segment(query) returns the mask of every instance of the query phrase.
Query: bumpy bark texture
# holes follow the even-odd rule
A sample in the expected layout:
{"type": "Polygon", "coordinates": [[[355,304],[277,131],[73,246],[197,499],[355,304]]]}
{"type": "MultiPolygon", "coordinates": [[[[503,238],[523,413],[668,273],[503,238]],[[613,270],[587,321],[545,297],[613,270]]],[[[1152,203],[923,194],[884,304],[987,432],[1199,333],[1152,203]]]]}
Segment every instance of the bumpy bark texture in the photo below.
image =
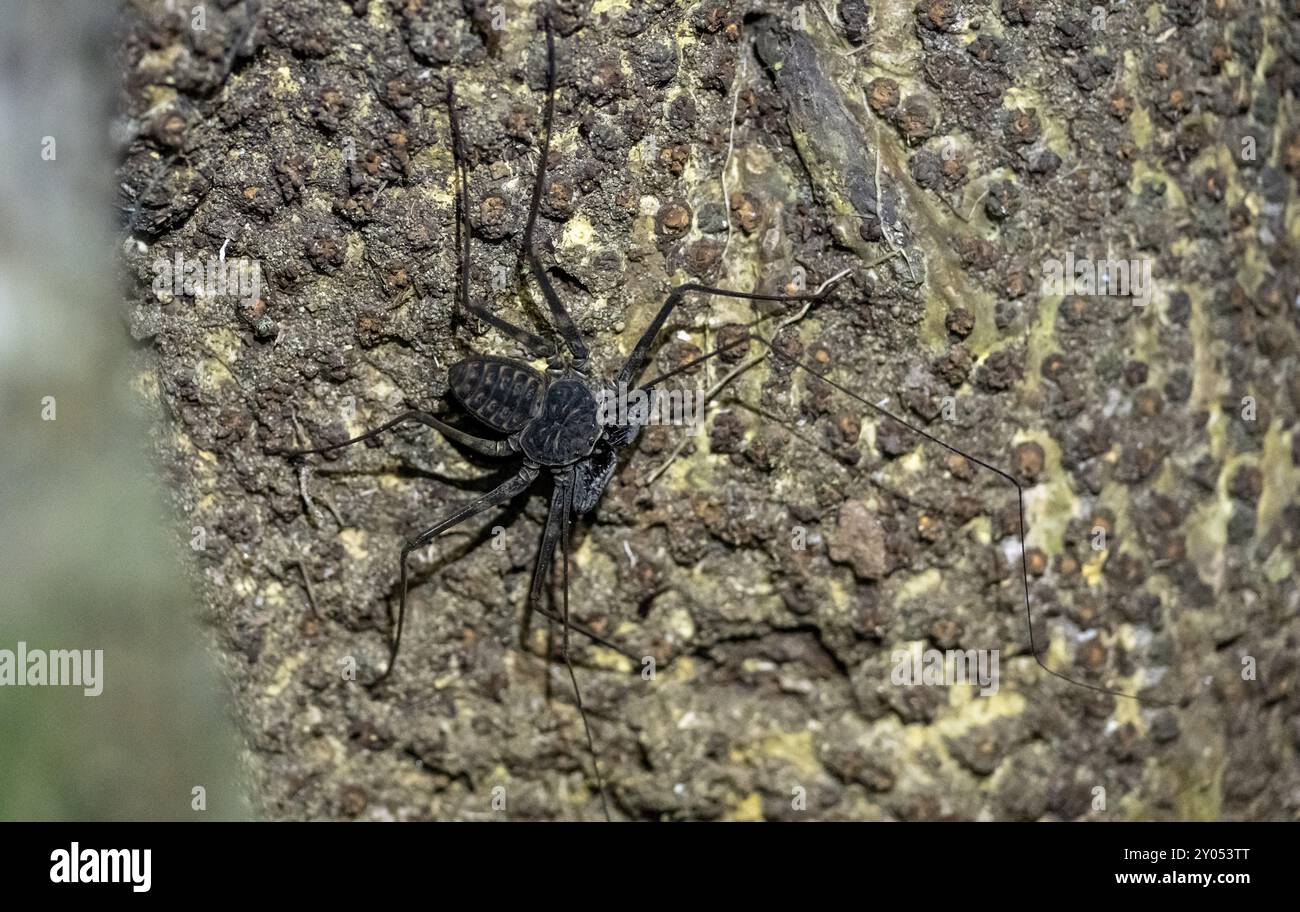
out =
{"type": "MultiPolygon", "coordinates": [[[[770,292],[854,270],[828,301],[802,312],[723,298],[690,300],[671,320],[654,362],[663,371],[755,327],[788,357],[752,343],[681,378],[685,388],[717,390],[703,434],[656,426],[643,435],[571,549],[575,616],[654,662],[653,670],[576,638],[575,657],[616,818],[1293,818],[1300,814],[1300,696],[1296,690],[1298,489],[1296,195],[1300,24],[1294,0],[1091,5],[1021,0],[905,3],[561,0],[554,5],[561,74],[550,172],[539,225],[543,257],[595,351],[594,370],[610,377],[673,285],[689,280],[770,292]],[[1087,689],[1046,673],[1029,652],[1014,484],[813,379],[793,357],[1023,484],[1034,639],[1047,666],[1086,684],[1142,695],[1144,703],[1087,689]],[[997,650],[998,689],[898,684],[898,651],[997,650]],[[1151,297],[1058,292],[1040,282],[1066,256],[1149,262],[1151,297]]],[[[185,527],[209,531],[198,565],[240,698],[259,801],[268,817],[597,818],[591,760],[563,667],[545,660],[545,625],[524,623],[524,603],[547,490],[476,519],[417,555],[403,659],[382,688],[360,684],[383,668],[401,544],[504,473],[422,429],[297,467],[268,449],[343,439],[412,406],[446,411],[447,368],[470,351],[517,355],[509,341],[456,317],[453,183],[444,87],[455,78],[469,147],[474,296],[519,322],[545,309],[514,269],[537,158],[546,63],[537,4],[483,0],[211,3],[204,31],[160,3],[137,3],[123,59],[129,247],[141,381],[162,403],[158,436],[185,527]],[[258,261],[267,280],[258,300],[152,291],[156,259],[219,257],[258,261]]]]}

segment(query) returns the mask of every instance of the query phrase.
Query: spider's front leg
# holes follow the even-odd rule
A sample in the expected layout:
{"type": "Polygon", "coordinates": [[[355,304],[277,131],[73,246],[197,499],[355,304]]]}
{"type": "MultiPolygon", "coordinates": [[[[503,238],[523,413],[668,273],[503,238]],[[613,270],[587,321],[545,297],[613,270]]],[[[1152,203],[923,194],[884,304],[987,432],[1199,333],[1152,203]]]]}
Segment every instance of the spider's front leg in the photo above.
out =
{"type": "Polygon", "coordinates": [[[812,292],[796,295],[773,295],[743,292],[691,283],[678,286],[673,290],[637,343],[617,379],[617,383],[628,388],[633,387],[648,362],[650,350],[669,316],[686,294],[693,292],[750,300],[794,303],[816,301],[826,296],[832,288],[850,274],[851,269],[845,269],[828,279],[812,292]]]}
{"type": "MultiPolygon", "coordinates": [[[[1145,705],[1166,707],[1176,705],[1169,701],[1142,696],[1136,693],[1101,686],[1084,681],[1048,665],[1035,635],[1029,584],[1028,553],[1025,543],[1026,530],[1024,486],[1013,474],[960,448],[886,408],[863,393],[854,390],[829,376],[815,365],[789,354],[758,333],[749,332],[726,344],[675,368],[647,382],[641,389],[649,390],[662,381],[749,342],[755,342],[763,346],[769,355],[806,374],[812,382],[821,384],[883,418],[896,424],[922,439],[968,461],[998,477],[1015,489],[1018,524],[1020,577],[1023,585],[1026,628],[1029,651],[1037,664],[1047,673],[1074,686],[1102,694],[1134,700],[1145,705]]],[[[837,455],[822,444],[813,443],[833,457],[837,455]]]]}
{"type": "Polygon", "coordinates": [[[545,16],[544,24],[547,47],[547,99],[544,115],[544,135],[520,255],[521,261],[526,259],[531,273],[542,292],[554,323],[572,357],[575,370],[584,371],[590,358],[589,349],[578,327],[556,292],[534,247],[534,231],[544,187],[552,136],[557,80],[556,55],[552,25],[548,11],[545,16]]]}
{"type": "Polygon", "coordinates": [[[508,439],[494,440],[475,436],[446,423],[429,413],[418,410],[409,410],[377,428],[339,443],[303,449],[268,448],[269,453],[293,458],[313,454],[323,453],[348,447],[372,439],[385,432],[406,422],[415,421],[438,431],[448,439],[483,455],[497,457],[509,455],[516,449],[508,439]]]}

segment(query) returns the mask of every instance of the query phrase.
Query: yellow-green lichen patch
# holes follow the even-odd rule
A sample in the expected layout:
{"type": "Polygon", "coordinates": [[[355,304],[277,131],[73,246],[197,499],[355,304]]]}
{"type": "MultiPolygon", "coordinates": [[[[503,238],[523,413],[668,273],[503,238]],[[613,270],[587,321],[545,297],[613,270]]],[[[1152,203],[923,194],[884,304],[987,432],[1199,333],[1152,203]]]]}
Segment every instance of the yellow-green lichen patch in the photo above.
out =
{"type": "Polygon", "coordinates": [[[237,386],[239,382],[231,370],[239,358],[241,346],[239,338],[230,328],[223,327],[206,332],[203,338],[209,357],[198,360],[195,369],[195,378],[201,388],[216,394],[225,395],[224,389],[228,384],[237,386]]]}
{"type": "MultiPolygon", "coordinates": [[[[1030,331],[1025,358],[1025,369],[1021,387],[1027,395],[1036,394],[1042,384],[1042,366],[1044,359],[1056,349],[1055,332],[1056,315],[1064,296],[1057,294],[1042,294],[1030,331]]],[[[988,347],[987,343],[975,354],[982,355],[988,347]]]]}
{"type": "Polygon", "coordinates": [[[1188,559],[1202,581],[1217,591],[1221,591],[1226,570],[1225,551],[1227,540],[1227,527],[1231,514],[1231,502],[1224,496],[1218,496],[1196,506],[1184,525],[1188,559]]]}
{"type": "Polygon", "coordinates": [[[1219,401],[1229,390],[1229,383],[1221,374],[1219,368],[1223,345],[1214,333],[1204,290],[1197,284],[1183,285],[1183,290],[1188,294],[1191,304],[1190,330],[1194,347],[1192,386],[1189,408],[1193,411],[1217,409],[1219,401]]]}
{"type": "Polygon", "coordinates": [[[366,560],[370,554],[367,544],[370,536],[364,529],[345,528],[338,533],[338,539],[343,546],[350,560],[358,562],[366,560]]]}
{"type": "Polygon", "coordinates": [[[1282,511],[1295,501],[1300,485],[1300,468],[1292,463],[1290,435],[1284,433],[1282,420],[1275,420],[1265,432],[1262,452],[1258,464],[1262,477],[1262,488],[1257,511],[1256,537],[1262,540],[1271,533],[1281,519],[1282,511]]]}
{"type": "Polygon", "coordinates": [[[1135,196],[1141,196],[1148,185],[1162,187],[1161,193],[1165,204],[1165,209],[1170,211],[1186,209],[1187,201],[1178,181],[1168,175],[1161,164],[1148,159],[1138,159],[1133,165],[1129,186],[1131,193],[1135,196]]]}
{"type": "Polygon", "coordinates": [[[285,65],[276,69],[273,74],[273,81],[271,87],[271,94],[278,99],[289,99],[297,95],[300,90],[299,83],[294,77],[291,69],[285,65]]]}
{"type": "Polygon", "coordinates": [[[297,670],[306,662],[307,655],[303,653],[287,653],[283,661],[274,671],[271,682],[264,691],[266,696],[272,698],[279,697],[288,686],[297,670]]]}
{"type": "Polygon", "coordinates": [[[908,575],[902,585],[897,589],[896,596],[898,602],[905,603],[921,599],[938,590],[942,582],[942,575],[938,570],[931,568],[916,574],[908,575]]]}
{"type": "Polygon", "coordinates": [[[735,822],[760,822],[764,820],[762,809],[762,796],[756,792],[751,792],[738,801],[734,803],[724,815],[724,819],[735,822]]]}

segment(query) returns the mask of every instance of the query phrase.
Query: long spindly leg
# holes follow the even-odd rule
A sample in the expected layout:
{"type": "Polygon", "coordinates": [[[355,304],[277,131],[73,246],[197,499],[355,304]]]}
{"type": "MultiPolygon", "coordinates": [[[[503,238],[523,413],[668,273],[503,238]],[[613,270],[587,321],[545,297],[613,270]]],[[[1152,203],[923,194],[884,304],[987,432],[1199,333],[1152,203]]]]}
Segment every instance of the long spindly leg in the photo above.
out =
{"type": "Polygon", "coordinates": [[[571,472],[555,474],[555,484],[545,525],[537,562],[532,579],[529,594],[529,606],[540,605],[545,590],[558,540],[562,530],[562,516],[565,500],[572,488],[571,472]]]}
{"type": "Polygon", "coordinates": [[[808,363],[782,351],[761,335],[751,333],[691,361],[668,373],[655,378],[642,388],[648,388],[677,373],[687,370],[724,352],[747,342],[757,342],[766,348],[772,356],[810,375],[817,380],[919,436],[971,462],[992,473],[1016,489],[1018,510],[1021,574],[1024,596],[1024,607],[1030,651],[1036,663],[1047,673],[1072,685],[1111,696],[1131,699],[1147,705],[1169,706],[1174,704],[1081,681],[1047,665],[1043,659],[1033,631],[1027,552],[1025,543],[1024,488],[1013,475],[959,448],[921,428],[823,374],[808,363]]]}
{"type": "Polygon", "coordinates": [[[555,615],[544,610],[543,601],[546,586],[554,561],[554,556],[561,527],[559,517],[563,509],[565,489],[563,476],[556,473],[553,492],[527,600],[528,613],[522,628],[526,636],[532,612],[536,610],[547,616],[546,657],[547,663],[546,686],[546,696],[549,705],[551,695],[551,680],[549,665],[552,654],[554,625],[557,619],[555,615]]]}
{"type": "MultiPolygon", "coordinates": [[[[636,662],[640,662],[643,657],[597,633],[589,627],[577,621],[570,620],[567,626],[571,630],[586,637],[596,643],[636,662]]],[[[563,623],[563,616],[540,603],[532,604],[532,609],[543,615],[550,621],[563,623]]]]}
{"type": "Polygon", "coordinates": [[[573,681],[573,699],[577,700],[577,709],[582,715],[582,726],[586,731],[586,746],[591,753],[591,766],[595,771],[595,784],[601,793],[601,804],[606,820],[610,820],[610,801],[604,793],[604,779],[601,775],[601,758],[595,749],[595,739],[591,733],[591,723],[586,716],[586,708],[582,703],[582,691],[578,690],[577,675],[573,670],[573,664],[568,655],[568,636],[570,627],[568,613],[568,567],[569,519],[573,512],[573,494],[572,489],[569,493],[568,505],[564,512],[564,526],[560,534],[560,568],[564,581],[564,626],[563,641],[564,665],[569,671],[569,681],[573,681]]]}
{"type": "Polygon", "coordinates": [[[757,301],[795,302],[815,301],[823,297],[851,271],[846,269],[833,276],[812,292],[796,295],[772,295],[742,292],[691,283],[675,287],[637,343],[619,374],[618,384],[630,386],[634,384],[647,363],[650,350],[668,317],[686,294],[693,292],[757,301]]]}
{"type": "Polygon", "coordinates": [[[508,455],[514,451],[507,440],[493,440],[477,437],[443,422],[435,416],[419,410],[409,410],[377,428],[342,442],[319,447],[294,450],[272,450],[275,454],[293,457],[327,452],[347,447],[373,438],[397,426],[409,421],[416,421],[436,430],[449,439],[481,454],[496,457],[508,455]]]}
{"type": "Polygon", "coordinates": [[[577,369],[584,370],[589,359],[589,350],[578,328],[556,292],[533,246],[534,230],[545,182],[551,140],[557,81],[554,38],[549,13],[545,17],[545,31],[547,46],[547,100],[544,115],[543,140],[520,256],[527,258],[532,275],[543,293],[553,320],[573,358],[577,369]]]}
{"type": "Polygon", "coordinates": [[[575,695],[575,701],[582,720],[606,820],[610,819],[608,803],[600,770],[594,739],[569,651],[570,631],[568,588],[568,539],[573,502],[574,472],[570,469],[555,476],[555,484],[529,597],[530,606],[539,605],[544,595],[545,585],[552,567],[557,543],[563,553],[563,596],[561,621],[562,631],[562,657],[569,674],[575,695]]]}
{"type": "Polygon", "coordinates": [[[549,608],[542,598],[557,545],[564,533],[557,517],[562,515],[566,527],[572,510],[573,478],[557,475],[556,490],[553,496],[544,531],[537,564],[533,576],[528,599],[529,609],[539,613],[550,621],[562,624],[566,631],[573,631],[636,662],[642,658],[630,650],[609,640],[579,622],[573,621],[549,608]],[[567,487],[570,505],[568,512],[563,512],[558,499],[562,486],[567,487]]]}
{"type": "Polygon", "coordinates": [[[554,357],[557,352],[553,344],[540,336],[513,324],[470,300],[469,289],[470,267],[470,237],[468,181],[463,149],[463,143],[455,101],[454,82],[449,79],[447,86],[447,101],[452,140],[453,163],[456,174],[456,193],[458,213],[456,235],[460,264],[458,287],[458,300],[460,307],[521,344],[532,357],[547,359],[554,357]]]}
{"type": "Polygon", "coordinates": [[[398,654],[404,623],[408,590],[408,572],[407,559],[409,554],[427,544],[443,532],[479,513],[509,500],[526,490],[537,477],[538,467],[530,463],[525,463],[516,475],[486,494],[474,500],[404,544],[400,558],[400,600],[394,635],[390,643],[390,656],[388,665],[384,672],[373,681],[371,686],[381,683],[391,674],[398,654]]]}

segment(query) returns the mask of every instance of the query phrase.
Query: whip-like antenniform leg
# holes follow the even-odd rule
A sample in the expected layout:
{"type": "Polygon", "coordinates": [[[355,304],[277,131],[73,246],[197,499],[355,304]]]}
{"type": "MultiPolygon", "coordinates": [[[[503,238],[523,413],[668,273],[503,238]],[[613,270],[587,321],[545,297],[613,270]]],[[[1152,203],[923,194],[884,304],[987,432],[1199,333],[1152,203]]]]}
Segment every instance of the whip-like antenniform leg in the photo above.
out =
{"type": "Polygon", "coordinates": [[[761,335],[749,333],[652,379],[640,388],[649,390],[661,382],[746,343],[757,342],[766,348],[773,357],[806,373],[885,418],[893,421],[917,435],[993,473],[1016,489],[1019,525],[1021,575],[1024,594],[1024,607],[1030,651],[1036,663],[1047,673],[1072,685],[1106,695],[1136,700],[1144,705],[1169,706],[1174,704],[1081,681],[1049,666],[1044,662],[1034,634],[1029,584],[1028,559],[1025,544],[1024,490],[1020,482],[1011,474],[952,445],[819,372],[814,366],[782,351],[761,335]]]}
{"type": "Polygon", "coordinates": [[[291,450],[268,450],[281,455],[293,457],[327,452],[351,446],[376,437],[384,432],[409,421],[415,421],[437,430],[449,439],[483,455],[495,457],[507,456],[514,451],[507,440],[492,440],[475,436],[443,422],[434,415],[418,410],[410,410],[372,430],[339,443],[310,448],[291,450]]]}
{"type": "Polygon", "coordinates": [[[742,292],[691,283],[675,287],[637,343],[621,371],[617,383],[629,386],[634,384],[647,363],[650,350],[668,317],[679,303],[685,294],[693,292],[757,301],[796,302],[814,301],[823,297],[852,270],[843,270],[823,283],[813,292],[796,295],[772,295],[742,292]]]}

